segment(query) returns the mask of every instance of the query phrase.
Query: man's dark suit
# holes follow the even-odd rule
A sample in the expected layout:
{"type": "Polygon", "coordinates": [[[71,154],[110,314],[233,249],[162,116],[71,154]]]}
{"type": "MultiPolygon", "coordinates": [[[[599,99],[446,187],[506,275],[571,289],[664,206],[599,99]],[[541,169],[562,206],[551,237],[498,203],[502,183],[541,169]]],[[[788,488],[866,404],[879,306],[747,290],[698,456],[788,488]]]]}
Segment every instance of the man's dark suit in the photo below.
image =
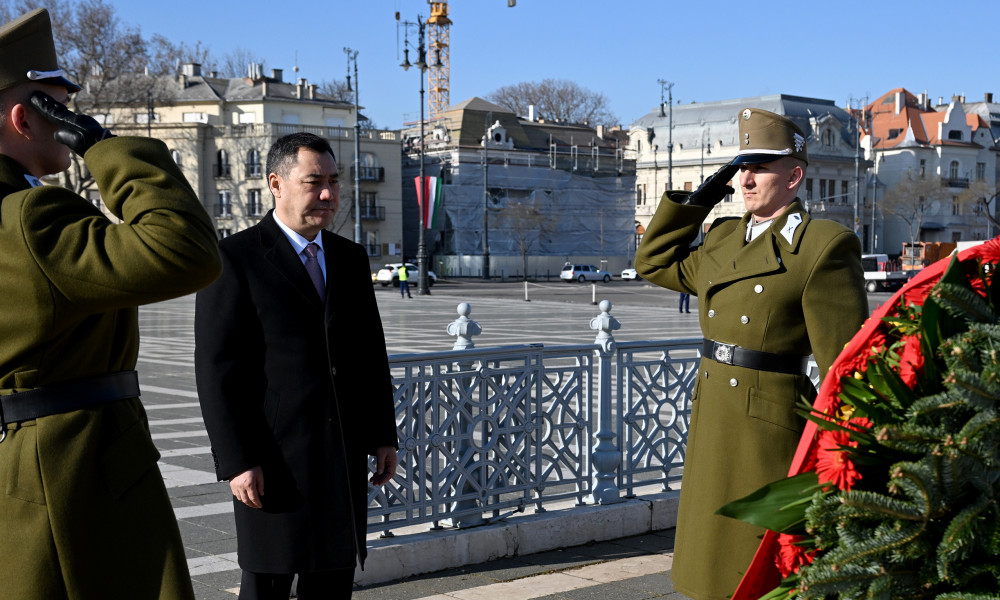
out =
{"type": "Polygon", "coordinates": [[[299,257],[270,212],[258,225],[220,241],[224,272],[214,284],[197,294],[195,323],[197,386],[219,479],[227,479],[257,465],[263,468],[264,489],[262,510],[235,501],[239,564],[244,570],[257,573],[305,573],[354,567],[357,559],[364,561],[367,496],[367,456],[380,446],[397,446],[392,390],[383,332],[370,277],[367,256],[362,247],[327,231],[322,231],[327,270],[327,301],[324,307],[299,257]]]}

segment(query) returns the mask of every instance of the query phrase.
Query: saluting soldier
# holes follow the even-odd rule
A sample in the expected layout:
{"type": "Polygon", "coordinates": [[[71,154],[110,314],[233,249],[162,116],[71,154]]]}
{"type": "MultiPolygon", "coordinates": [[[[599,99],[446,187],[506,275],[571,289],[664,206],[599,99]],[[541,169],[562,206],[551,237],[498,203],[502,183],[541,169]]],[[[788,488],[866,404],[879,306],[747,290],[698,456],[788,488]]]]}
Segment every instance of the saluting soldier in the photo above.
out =
{"type": "Polygon", "coordinates": [[[699,316],[705,340],[694,394],[681,493],[672,577],[676,590],[697,600],[722,600],[732,594],[755,553],[764,529],[714,514],[720,507],[786,475],[805,422],[794,413],[799,398],[815,398],[815,391],[805,371],[810,353],[814,355],[822,376],[868,315],[859,238],[846,227],[829,220],[811,218],[797,197],[808,163],[804,132],[789,119],[761,109],[747,108],[738,115],[740,149],[736,157],[693,192],[667,192],[663,197],[636,252],[635,265],[642,278],[666,288],[699,296],[699,316]],[[691,248],[710,210],[734,189],[727,184],[738,171],[747,213],[741,218],[718,219],[699,247],[691,248]]]}
{"type": "Polygon", "coordinates": [[[0,528],[0,597],[16,599],[186,599],[194,597],[183,548],[142,407],[135,368],[138,349],[137,306],[191,293],[213,281],[221,270],[216,237],[207,214],[162,142],[150,138],[114,137],[91,117],[71,112],[64,105],[79,88],[57,66],[49,14],[40,8],[0,27],[0,298],[0,528]],[[71,164],[70,150],[83,157],[107,207],[122,223],[114,224],[89,201],[62,187],[42,185],[38,178],[63,171],[71,164]]]}

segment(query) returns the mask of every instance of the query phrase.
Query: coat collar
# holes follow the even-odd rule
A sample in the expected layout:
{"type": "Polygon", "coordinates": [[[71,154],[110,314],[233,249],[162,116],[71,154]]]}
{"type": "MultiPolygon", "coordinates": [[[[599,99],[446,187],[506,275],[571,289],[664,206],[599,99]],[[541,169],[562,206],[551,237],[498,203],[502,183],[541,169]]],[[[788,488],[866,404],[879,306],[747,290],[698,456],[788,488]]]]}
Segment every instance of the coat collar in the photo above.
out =
{"type": "Polygon", "coordinates": [[[19,162],[5,155],[0,154],[0,198],[21,190],[28,189],[32,187],[27,178],[31,175],[19,162]]]}
{"type": "MultiPolygon", "coordinates": [[[[278,270],[300,294],[318,307],[322,304],[301,259],[295,252],[292,246],[274,218],[272,209],[262,219],[257,226],[259,231],[264,258],[278,270]]],[[[327,300],[330,296],[331,269],[329,246],[324,236],[324,252],[327,262],[327,300]]],[[[326,235],[326,231],[321,234],[326,235]]]]}
{"type": "Polygon", "coordinates": [[[727,235],[707,256],[714,265],[715,276],[709,285],[713,287],[734,281],[777,271],[782,268],[781,253],[796,253],[810,218],[797,198],[775,221],[767,230],[750,243],[745,242],[747,226],[751,217],[750,213],[745,214],[741,220],[740,225],[727,235]]]}

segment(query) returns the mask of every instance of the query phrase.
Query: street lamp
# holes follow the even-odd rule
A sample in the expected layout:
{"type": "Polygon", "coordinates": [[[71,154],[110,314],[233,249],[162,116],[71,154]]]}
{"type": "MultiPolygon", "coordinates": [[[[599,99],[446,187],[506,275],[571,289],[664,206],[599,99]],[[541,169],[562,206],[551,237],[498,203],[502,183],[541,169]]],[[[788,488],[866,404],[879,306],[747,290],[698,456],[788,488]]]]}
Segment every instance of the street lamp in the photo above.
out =
{"type": "Polygon", "coordinates": [[[484,197],[484,228],[483,249],[484,253],[483,270],[483,279],[490,280],[490,257],[488,216],[489,212],[488,171],[488,145],[490,140],[489,131],[493,114],[491,110],[487,115],[485,120],[483,142],[484,197]]]}
{"type": "Polygon", "coordinates": [[[356,244],[363,244],[362,216],[360,208],[361,204],[360,181],[360,129],[359,96],[359,85],[357,59],[358,51],[345,46],[344,51],[347,57],[347,92],[353,92],[355,112],[354,139],[355,152],[354,171],[354,205],[355,217],[354,240],[356,244]],[[352,91],[350,70],[352,61],[354,66],[354,88],[352,91]]]}
{"type": "MultiPolygon", "coordinates": [[[[419,15],[416,24],[409,22],[403,22],[404,30],[404,61],[400,66],[406,71],[412,66],[418,67],[420,71],[420,119],[419,180],[418,197],[422,199],[422,203],[426,205],[428,199],[424,197],[425,175],[424,122],[424,74],[428,67],[426,60],[425,35],[425,23],[419,15]],[[409,61],[408,52],[412,46],[408,39],[409,27],[416,25],[418,29],[417,62],[411,65],[409,61]]],[[[430,295],[427,273],[425,240],[424,231],[425,227],[423,206],[418,206],[419,217],[418,222],[418,295],[430,295]]]]}
{"type": "Polygon", "coordinates": [[[668,105],[669,109],[668,118],[668,181],[667,190],[673,190],[672,181],[672,152],[673,148],[672,137],[672,88],[674,84],[661,79],[657,80],[661,87],[661,105],[660,116],[663,117],[663,91],[667,89],[668,95],[668,105]]]}
{"type": "Polygon", "coordinates": [[[708,132],[708,140],[706,141],[704,134],[701,141],[701,183],[704,183],[704,162],[705,154],[711,154],[711,143],[710,132],[708,132]]]}

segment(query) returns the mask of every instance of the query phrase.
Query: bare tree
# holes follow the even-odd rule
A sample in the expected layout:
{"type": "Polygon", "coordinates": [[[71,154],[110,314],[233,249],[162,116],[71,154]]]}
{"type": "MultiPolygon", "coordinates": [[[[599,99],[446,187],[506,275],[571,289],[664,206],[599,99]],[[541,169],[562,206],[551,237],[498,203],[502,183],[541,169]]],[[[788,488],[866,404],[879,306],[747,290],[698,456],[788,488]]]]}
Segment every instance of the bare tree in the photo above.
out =
{"type": "Polygon", "coordinates": [[[237,47],[224,55],[217,69],[219,77],[230,78],[248,77],[250,64],[260,64],[262,69],[265,63],[263,58],[249,50],[241,47],[237,47]]]}
{"type": "Polygon", "coordinates": [[[528,198],[517,200],[509,199],[498,213],[498,219],[503,231],[521,253],[523,279],[528,279],[527,256],[532,249],[540,249],[541,242],[548,233],[551,227],[551,219],[528,198]]]}
{"type": "Polygon", "coordinates": [[[921,176],[910,173],[901,179],[893,188],[889,189],[885,197],[880,204],[881,208],[884,212],[897,217],[908,225],[911,244],[917,242],[925,217],[929,214],[934,214],[943,209],[941,205],[949,201],[966,202],[960,197],[954,197],[948,189],[942,185],[939,177],[921,176]]]}
{"type": "Polygon", "coordinates": [[[962,200],[969,205],[982,206],[982,211],[995,228],[1000,231],[1000,220],[998,220],[997,205],[997,201],[1000,196],[1000,185],[996,184],[990,184],[983,180],[978,180],[969,187],[962,195],[962,200]]]}
{"type": "Polygon", "coordinates": [[[175,76],[180,73],[181,65],[185,63],[201,64],[206,72],[216,70],[216,61],[211,55],[208,48],[199,41],[192,46],[184,42],[175,43],[160,34],[154,34],[149,41],[150,62],[147,71],[152,76],[175,76]]]}
{"type": "Polygon", "coordinates": [[[523,82],[501,87],[488,95],[487,99],[508,109],[520,116],[526,116],[530,105],[534,106],[539,117],[547,120],[594,125],[612,125],[617,123],[618,119],[610,110],[607,97],[603,94],[586,89],[572,81],[548,78],[538,82],[523,82]]]}

